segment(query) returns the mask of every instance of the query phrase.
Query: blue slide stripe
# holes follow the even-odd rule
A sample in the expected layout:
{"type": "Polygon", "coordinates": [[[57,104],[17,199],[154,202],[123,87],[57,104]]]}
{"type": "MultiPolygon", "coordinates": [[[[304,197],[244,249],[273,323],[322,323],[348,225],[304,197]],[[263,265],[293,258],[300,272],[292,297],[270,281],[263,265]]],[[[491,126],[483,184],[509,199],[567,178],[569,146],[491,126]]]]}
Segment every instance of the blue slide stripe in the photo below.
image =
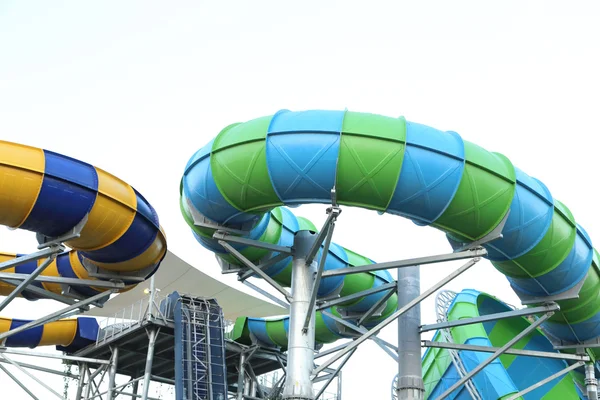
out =
{"type": "Polygon", "coordinates": [[[275,191],[280,199],[286,204],[295,204],[309,202],[326,203],[331,202],[331,189],[334,187],[342,126],[345,111],[314,111],[296,112],[280,111],[272,118],[267,135],[266,152],[268,171],[275,191]],[[301,136],[301,146],[298,145],[301,136]]]}
{"type": "MultiPolygon", "coordinates": [[[[43,331],[43,325],[41,325],[21,332],[8,337],[5,342],[7,347],[28,347],[33,348],[37,346],[40,341],[42,337],[43,331]]],[[[13,319],[11,323],[10,329],[12,330],[17,328],[29,322],[29,320],[13,319]]]]}
{"type": "Polygon", "coordinates": [[[453,132],[443,132],[427,126],[406,121],[406,147],[404,159],[397,186],[387,209],[388,213],[404,216],[414,220],[421,225],[431,224],[441,215],[450,203],[459,186],[464,168],[465,158],[464,144],[460,136],[453,132]]]}
{"type": "Polygon", "coordinates": [[[65,233],[75,226],[91,210],[96,198],[98,186],[98,180],[97,173],[94,167],[86,163],[59,154],[44,150],[45,156],[45,172],[40,191],[35,204],[27,219],[19,228],[41,233],[47,236],[54,237],[65,233]]]}
{"type": "Polygon", "coordinates": [[[124,261],[132,259],[140,255],[152,245],[159,231],[158,219],[155,211],[145,199],[136,191],[137,204],[135,218],[125,233],[113,243],[101,249],[83,253],[83,255],[93,261],[103,262],[107,263],[124,261]]]}
{"type": "Polygon", "coordinates": [[[548,188],[540,181],[529,176],[519,169],[515,168],[517,180],[516,191],[512,201],[508,217],[502,233],[503,237],[489,243],[484,246],[488,251],[488,259],[495,261],[502,261],[510,259],[515,259],[525,254],[535,247],[542,239],[551,225],[554,209],[554,200],[548,188]]]}

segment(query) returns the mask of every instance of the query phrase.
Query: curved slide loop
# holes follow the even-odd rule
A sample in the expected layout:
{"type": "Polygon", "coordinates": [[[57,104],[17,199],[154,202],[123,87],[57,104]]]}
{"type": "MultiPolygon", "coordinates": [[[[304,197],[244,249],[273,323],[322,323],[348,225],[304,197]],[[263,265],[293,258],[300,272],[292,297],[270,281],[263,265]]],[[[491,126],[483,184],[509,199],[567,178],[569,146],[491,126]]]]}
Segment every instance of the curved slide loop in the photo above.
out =
{"type": "MultiPolygon", "coordinates": [[[[0,140],[0,224],[14,229],[18,228],[36,232],[39,238],[57,238],[74,229],[81,222],[85,222],[78,237],[63,243],[74,250],[58,254],[40,275],[44,276],[86,279],[96,279],[89,273],[106,272],[112,274],[147,278],[155,272],[167,251],[166,238],[154,209],[134,188],[107,172],[78,160],[49,151],[0,140]]],[[[66,347],[76,345],[79,339],[95,339],[97,324],[94,318],[80,318],[54,322],[20,332],[7,338],[4,344],[8,346],[34,346],[54,344],[66,347]]],[[[78,285],[69,287],[70,292],[84,298],[89,298],[108,289],[100,287],[78,285]]],[[[22,263],[17,266],[4,269],[4,273],[31,274],[44,260],[22,263]]],[[[0,334],[29,322],[23,320],[0,319],[0,334]]],[[[34,281],[32,285],[60,295],[64,289],[61,284],[34,281]]],[[[13,285],[0,281],[0,296],[7,296],[15,289],[13,285]]],[[[18,254],[0,253],[0,263],[17,258],[18,254]]],[[[21,294],[29,300],[37,300],[38,296],[26,291],[21,294]]],[[[135,286],[136,282],[124,281],[126,291],[135,286]]]]}
{"type": "MultiPolygon", "coordinates": [[[[565,360],[535,357],[521,357],[511,354],[504,354],[492,362],[472,378],[472,382],[482,399],[506,399],[527,388],[533,383],[538,382],[566,368],[569,364],[565,360]]],[[[518,316],[507,319],[454,327],[450,329],[452,339],[457,344],[461,344],[500,348],[518,334],[526,329],[532,323],[527,318],[518,316]]],[[[425,387],[430,399],[436,399],[461,378],[446,349],[429,347],[424,354],[422,363],[425,387]]],[[[472,289],[465,289],[455,297],[448,309],[447,317],[449,321],[453,321],[503,312],[512,310],[509,306],[492,296],[472,289]]],[[[583,383],[584,375],[580,368],[535,389],[527,395],[525,399],[576,399],[583,398],[575,382],[583,383]]],[[[516,343],[511,349],[549,352],[556,352],[552,344],[540,330],[534,330],[516,343]]],[[[490,354],[469,350],[461,350],[459,356],[467,371],[472,370],[488,358],[490,354]]],[[[470,398],[463,387],[457,391],[456,398],[470,398]]],[[[433,338],[434,343],[443,341],[439,330],[433,338]]]]}
{"type": "MultiPolygon", "coordinates": [[[[338,203],[407,217],[419,225],[432,226],[445,232],[453,246],[482,239],[506,217],[501,239],[485,244],[490,260],[518,293],[542,298],[556,295],[580,286],[579,298],[558,301],[561,308],[544,326],[545,331],[564,341],[581,341],[600,336],[600,263],[587,234],[567,207],[554,198],[544,184],[515,167],[506,156],[488,151],[462,138],[455,132],[445,132],[399,118],[357,112],[318,110],[295,112],[284,110],[272,115],[228,126],[188,161],[181,184],[181,209],[197,240],[221,259],[232,264],[239,263],[212,238],[214,228],[194,226],[192,215],[200,215],[215,226],[248,231],[247,237],[274,244],[290,246],[295,232],[301,229],[317,230],[310,221],[296,216],[286,207],[309,203],[331,203],[330,191],[335,186],[338,203]]],[[[271,320],[240,318],[236,323],[233,337],[242,342],[254,341],[268,346],[285,347],[287,343],[288,319],[271,320]]],[[[387,271],[331,277],[321,280],[319,297],[338,293],[343,296],[388,283],[393,280],[387,271]]],[[[332,242],[325,266],[326,270],[374,263],[370,259],[332,242]]],[[[330,317],[316,313],[316,342],[330,343],[349,334],[330,317]]],[[[339,307],[359,317],[386,294],[380,291],[339,307]]],[[[264,271],[282,285],[290,285],[291,260],[288,256],[264,271]]],[[[366,327],[372,326],[396,310],[397,297],[391,296],[378,313],[364,322],[366,327]]],[[[277,254],[236,244],[235,248],[252,261],[265,261],[277,254]]],[[[339,315],[338,307],[329,311],[339,315]]]]}

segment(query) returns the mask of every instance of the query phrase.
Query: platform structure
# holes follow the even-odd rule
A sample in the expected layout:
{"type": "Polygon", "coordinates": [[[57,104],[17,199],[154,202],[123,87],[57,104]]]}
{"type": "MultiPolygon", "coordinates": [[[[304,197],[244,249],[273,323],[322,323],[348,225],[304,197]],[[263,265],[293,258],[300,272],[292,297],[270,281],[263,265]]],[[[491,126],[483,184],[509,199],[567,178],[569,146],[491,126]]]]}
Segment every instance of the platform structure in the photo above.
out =
{"type": "MultiPolygon", "coordinates": [[[[223,273],[237,273],[240,281],[244,282],[252,276],[261,278],[273,287],[274,292],[270,293],[253,285],[259,291],[289,309],[290,327],[288,334],[288,345],[295,353],[286,367],[286,384],[282,399],[317,400],[331,380],[327,381],[322,390],[315,390],[313,384],[322,378],[327,368],[335,367],[335,372],[327,375],[335,377],[362,343],[372,340],[398,363],[398,373],[393,382],[392,399],[419,400],[425,398],[421,360],[421,347],[439,347],[454,350],[469,350],[493,354],[469,372],[462,366],[461,378],[440,396],[439,400],[448,398],[465,384],[472,399],[479,400],[480,396],[472,384],[472,378],[500,356],[507,353],[519,356],[532,356],[531,352],[512,348],[518,341],[539,327],[559,309],[555,301],[578,297],[580,285],[556,297],[537,298],[519,294],[522,304],[530,307],[481,317],[449,322],[440,318],[436,324],[422,325],[419,305],[425,299],[442,290],[445,285],[477,264],[488,253],[483,245],[500,238],[508,217],[508,212],[498,225],[484,237],[472,243],[456,243],[452,253],[324,271],[325,262],[337,219],[342,211],[336,201],[335,189],[331,189],[332,204],[327,209],[327,219],[318,234],[302,230],[296,233],[292,247],[286,247],[238,237],[239,232],[228,232],[228,228],[209,225],[202,218],[195,219],[195,225],[217,229],[213,236],[241,265],[220,262],[223,273]],[[399,306],[395,312],[368,331],[361,323],[374,315],[384,302],[379,302],[357,320],[351,317],[339,317],[327,313],[341,328],[353,333],[354,340],[325,352],[332,356],[308,372],[301,366],[312,365],[315,355],[307,336],[313,334],[315,312],[346,301],[375,293],[371,289],[340,298],[321,300],[317,299],[317,292],[321,279],[332,276],[396,269],[399,277],[390,287],[383,287],[386,292],[385,301],[396,292],[399,306]],[[446,330],[450,327],[527,315],[533,323],[500,348],[461,345],[453,343],[422,341],[421,333],[434,330],[446,330]],[[257,265],[246,258],[231,245],[241,244],[271,251],[277,255],[271,262],[292,255],[292,285],[290,293],[262,271],[271,263],[257,265]],[[456,260],[468,260],[465,264],[423,292],[420,291],[420,270],[422,266],[456,260]],[[395,321],[398,325],[398,341],[396,346],[377,337],[378,333],[395,321]],[[323,255],[317,264],[314,260],[320,248],[323,255]]],[[[600,347],[600,342],[589,343],[554,343],[555,350],[574,349],[576,354],[536,352],[535,356],[557,358],[572,362],[565,369],[534,384],[511,397],[514,400],[559,377],[578,367],[585,366],[587,400],[598,400],[594,361],[586,352],[587,348],[600,347]]]]}
{"type": "MultiPolygon", "coordinates": [[[[214,379],[219,372],[219,366],[214,354],[206,360],[201,354],[202,342],[207,339],[207,335],[199,336],[190,335],[179,343],[193,349],[189,354],[193,356],[177,356],[177,322],[170,310],[175,302],[172,297],[161,297],[156,290],[154,297],[150,291],[147,300],[132,304],[112,317],[104,320],[96,342],[71,355],[80,372],[75,400],[137,398],[153,400],[157,398],[151,396],[151,385],[162,384],[167,397],[179,400],[262,399],[271,399],[281,392],[283,379],[269,380],[264,376],[277,371],[284,373],[288,357],[276,349],[268,349],[240,344],[226,338],[222,342],[222,349],[225,379],[214,379]],[[205,374],[196,372],[191,364],[204,359],[205,374]],[[178,361],[187,364],[178,370],[178,361]],[[222,390],[221,384],[226,382],[227,386],[222,390]],[[184,377],[178,377],[178,373],[183,373],[184,377]]],[[[214,309],[218,308],[213,300],[181,295],[185,302],[210,303],[214,309]]],[[[218,328],[223,336],[223,325],[216,326],[212,320],[204,325],[218,336],[218,328]]],[[[341,398],[340,392],[334,394],[328,393],[324,399],[336,400],[341,398]]],[[[332,374],[335,370],[327,368],[328,373],[332,374]]],[[[214,344],[210,349],[215,350],[214,344]]]]}

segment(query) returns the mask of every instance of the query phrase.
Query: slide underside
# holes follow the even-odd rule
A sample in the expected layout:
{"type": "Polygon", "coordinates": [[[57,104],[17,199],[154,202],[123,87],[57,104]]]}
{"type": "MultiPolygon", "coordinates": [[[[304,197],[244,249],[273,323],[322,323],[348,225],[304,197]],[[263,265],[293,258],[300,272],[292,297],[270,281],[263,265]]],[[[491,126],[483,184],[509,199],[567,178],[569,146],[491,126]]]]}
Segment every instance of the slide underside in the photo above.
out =
{"type": "MultiPolygon", "coordinates": [[[[95,279],[88,274],[90,270],[147,278],[156,271],[167,250],[166,238],[159,224],[158,216],[150,204],[131,186],[105,171],[69,157],[49,151],[0,140],[0,225],[32,231],[47,239],[60,237],[85,222],[78,238],[63,243],[73,250],[56,255],[40,276],[88,279],[95,279]]],[[[69,349],[86,344],[95,339],[98,326],[94,318],[80,318],[54,322],[20,332],[5,338],[3,345],[30,347],[46,345],[57,345],[69,349]]],[[[7,268],[7,263],[17,258],[19,254],[0,253],[0,263],[3,273],[30,274],[43,263],[44,259],[31,261],[7,268]]],[[[107,290],[93,286],[72,285],[68,290],[81,298],[87,298],[107,290]]],[[[0,318],[0,335],[30,321],[0,318]]],[[[60,295],[66,288],[56,283],[34,281],[33,286],[60,295]]],[[[16,287],[5,280],[0,280],[0,296],[7,296],[16,287]]],[[[30,300],[38,299],[39,295],[26,290],[21,295],[30,300]]],[[[126,282],[125,291],[135,286],[134,282],[126,282]]]]}
{"type": "MultiPolygon", "coordinates": [[[[505,399],[569,366],[565,360],[534,357],[524,357],[505,354],[496,359],[475,376],[472,381],[481,399],[505,399]]],[[[531,324],[525,317],[513,317],[513,318],[451,328],[451,332],[454,343],[483,346],[501,347],[531,324]]],[[[448,350],[439,348],[428,348],[422,359],[426,398],[435,399],[460,379],[459,371],[454,364],[448,350]]],[[[457,295],[448,310],[447,320],[451,321],[513,310],[508,305],[489,295],[474,290],[466,289],[457,295]]],[[[583,390],[584,374],[576,369],[539,387],[519,398],[526,400],[555,400],[584,398],[583,390]]],[[[512,348],[536,351],[555,352],[551,343],[539,328],[517,342],[512,348]]],[[[460,351],[459,356],[466,371],[470,371],[491,355],[485,353],[470,351],[460,351]]],[[[464,384],[449,397],[458,400],[471,400],[472,398],[464,384]]],[[[446,341],[440,332],[436,332],[433,340],[442,342],[446,341]]]]}
{"type": "MultiPolygon", "coordinates": [[[[545,333],[565,341],[577,342],[600,336],[600,281],[598,257],[585,230],[577,224],[571,211],[554,197],[544,184],[515,167],[506,156],[488,151],[462,138],[455,132],[445,132],[400,118],[354,112],[320,110],[293,112],[284,110],[270,116],[228,126],[188,161],[181,184],[181,210],[198,241],[225,262],[238,263],[212,238],[213,230],[194,226],[192,215],[198,214],[219,225],[237,229],[250,229],[249,238],[290,247],[294,232],[300,229],[316,229],[312,223],[296,216],[286,207],[309,203],[331,203],[331,189],[335,188],[339,205],[359,207],[409,218],[418,225],[431,226],[444,231],[453,246],[482,238],[506,218],[502,238],[485,245],[489,261],[507,277],[516,293],[543,298],[582,286],[577,299],[559,301],[561,310],[542,326],[545,333]]],[[[252,342],[285,348],[287,342],[288,318],[266,320],[248,317],[236,320],[234,338],[241,342],[252,342]]],[[[392,276],[384,272],[331,277],[322,280],[318,296],[343,296],[390,282],[392,276]]],[[[331,245],[325,266],[326,270],[374,263],[371,259],[338,245],[331,245]]],[[[317,313],[316,337],[317,343],[330,343],[349,334],[328,315],[317,313]]],[[[334,314],[344,311],[358,318],[385,294],[380,292],[330,310],[334,314]]],[[[290,286],[291,257],[266,268],[265,272],[282,285],[290,286]]],[[[263,250],[235,245],[245,257],[258,264],[277,255],[263,250]]],[[[393,295],[364,326],[369,327],[391,314],[396,307],[397,298],[393,295]]]]}

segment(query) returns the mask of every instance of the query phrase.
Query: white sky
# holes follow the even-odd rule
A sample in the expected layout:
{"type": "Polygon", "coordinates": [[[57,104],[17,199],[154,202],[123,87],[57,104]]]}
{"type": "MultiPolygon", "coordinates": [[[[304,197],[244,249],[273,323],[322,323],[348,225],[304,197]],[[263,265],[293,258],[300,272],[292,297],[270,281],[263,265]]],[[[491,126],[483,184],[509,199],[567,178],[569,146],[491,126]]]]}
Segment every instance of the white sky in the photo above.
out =
{"type": "MultiPolygon", "coordinates": [[[[600,106],[600,46],[599,3],[595,1],[505,1],[501,2],[457,1],[391,2],[167,1],[26,1],[0,0],[0,138],[41,147],[79,158],[112,172],[136,187],[157,209],[172,251],[211,275],[221,277],[213,256],[196,243],[178,211],[178,185],[187,159],[228,124],[271,114],[282,108],[294,110],[325,108],[373,112],[395,116],[456,132],[487,149],[504,153],[520,168],[546,183],[555,197],[566,204],[593,239],[600,237],[597,197],[598,113],[600,106]]],[[[441,232],[417,227],[401,218],[346,208],[336,226],[335,241],[379,261],[448,252],[450,248],[441,232]]],[[[370,342],[353,357],[344,370],[344,399],[389,399],[391,381],[396,372],[393,361],[370,342]]],[[[485,261],[447,287],[457,291],[469,287],[489,292],[515,304],[519,303],[504,277],[485,261]]],[[[5,310],[4,316],[34,318],[56,308],[52,303],[18,300],[5,310]]],[[[36,248],[31,234],[0,230],[1,250],[27,252],[36,248]]],[[[424,290],[460,264],[422,267],[422,286],[424,290]]],[[[298,212],[320,225],[326,216],[323,205],[299,208],[298,212]]],[[[2,394],[13,399],[28,398],[1,373],[2,394]]],[[[422,306],[424,322],[434,321],[433,298],[422,306]]],[[[395,340],[395,326],[382,332],[385,339],[395,340]]],[[[62,381],[43,378],[59,389],[62,381]]],[[[49,395],[34,388],[45,399],[49,395]]]]}

